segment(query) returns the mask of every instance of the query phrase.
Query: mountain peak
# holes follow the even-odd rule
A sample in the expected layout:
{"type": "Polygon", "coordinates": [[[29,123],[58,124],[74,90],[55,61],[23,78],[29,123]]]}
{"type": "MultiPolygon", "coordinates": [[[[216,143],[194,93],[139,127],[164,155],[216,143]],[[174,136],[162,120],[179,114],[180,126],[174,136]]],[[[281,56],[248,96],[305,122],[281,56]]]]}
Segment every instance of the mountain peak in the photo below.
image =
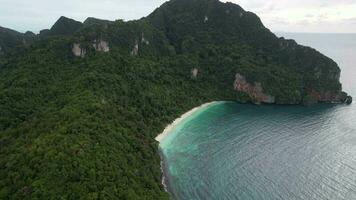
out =
{"type": "Polygon", "coordinates": [[[221,41],[220,35],[232,35],[239,37],[243,40],[249,39],[250,35],[249,31],[254,33],[265,32],[266,30],[258,16],[250,12],[246,12],[243,8],[238,5],[231,3],[224,3],[217,0],[172,0],[165,3],[148,16],[148,19],[158,28],[163,31],[168,31],[168,37],[179,52],[184,50],[181,45],[187,37],[199,38],[199,32],[203,31],[211,33],[214,32],[213,37],[210,37],[211,42],[221,41]]]}
{"type": "Polygon", "coordinates": [[[191,9],[200,10],[197,12],[206,12],[212,9],[220,8],[229,9],[234,9],[240,11],[244,11],[239,5],[229,2],[224,3],[218,0],[172,0],[165,3],[156,10],[165,9],[169,8],[176,11],[187,12],[191,11],[191,9]]]}
{"type": "Polygon", "coordinates": [[[69,35],[75,32],[81,28],[83,24],[80,22],[70,18],[64,17],[66,16],[61,16],[52,27],[49,34],[52,35],[69,35]]]}
{"type": "Polygon", "coordinates": [[[112,23],[112,21],[100,19],[92,17],[89,17],[82,23],[86,26],[96,25],[100,25],[105,24],[112,23]]]}

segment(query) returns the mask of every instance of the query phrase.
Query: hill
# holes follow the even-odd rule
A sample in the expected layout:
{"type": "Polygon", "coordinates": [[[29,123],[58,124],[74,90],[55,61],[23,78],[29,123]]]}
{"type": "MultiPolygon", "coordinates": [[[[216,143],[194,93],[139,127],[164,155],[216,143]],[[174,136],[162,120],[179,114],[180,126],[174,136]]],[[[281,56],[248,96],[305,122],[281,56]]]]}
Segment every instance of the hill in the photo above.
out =
{"type": "Polygon", "coordinates": [[[2,55],[10,51],[14,48],[18,46],[28,45],[34,41],[36,37],[34,33],[30,32],[22,33],[6,28],[0,26],[0,55],[2,55]]]}
{"type": "Polygon", "coordinates": [[[245,11],[238,5],[211,0],[171,0],[146,17],[139,20],[125,22],[121,20],[111,22],[91,20],[84,24],[63,17],[49,30],[37,35],[37,39],[26,45],[20,45],[0,57],[0,199],[114,199],[169,199],[161,184],[160,160],[157,143],[154,139],[166,125],[191,108],[212,100],[228,100],[244,102],[285,104],[311,104],[319,102],[343,102],[351,98],[342,92],[339,80],[340,70],[335,62],[311,48],[298,45],[295,41],[278,38],[266,28],[255,14],[245,11]]]}

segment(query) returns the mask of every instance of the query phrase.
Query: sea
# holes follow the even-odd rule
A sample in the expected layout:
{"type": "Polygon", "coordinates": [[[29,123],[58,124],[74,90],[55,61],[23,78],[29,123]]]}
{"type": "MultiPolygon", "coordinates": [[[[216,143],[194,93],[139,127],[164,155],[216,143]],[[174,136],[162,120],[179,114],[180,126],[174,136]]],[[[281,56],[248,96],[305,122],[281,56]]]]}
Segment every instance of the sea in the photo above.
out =
{"type": "MultiPolygon", "coordinates": [[[[349,105],[338,105],[322,104],[308,107],[300,106],[249,105],[230,102],[218,102],[204,108],[182,121],[160,144],[164,165],[165,183],[172,199],[187,200],[233,200],[356,200],[356,103],[349,105]]],[[[312,47],[336,61],[342,70],[341,79],[343,89],[356,99],[356,34],[333,34],[279,33],[276,35],[295,40],[300,44],[312,47]]]]}

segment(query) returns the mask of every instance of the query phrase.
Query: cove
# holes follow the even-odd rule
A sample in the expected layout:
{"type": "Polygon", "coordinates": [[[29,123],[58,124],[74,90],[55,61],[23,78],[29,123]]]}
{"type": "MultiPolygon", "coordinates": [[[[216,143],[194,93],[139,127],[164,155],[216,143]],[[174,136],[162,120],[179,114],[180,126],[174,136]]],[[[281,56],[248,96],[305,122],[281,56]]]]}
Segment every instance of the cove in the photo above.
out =
{"type": "Polygon", "coordinates": [[[356,199],[356,107],[343,105],[318,105],[310,107],[296,106],[260,106],[239,104],[230,102],[216,103],[197,111],[180,121],[159,144],[164,162],[165,177],[168,189],[173,199],[242,199],[246,200],[277,199],[356,199]]]}

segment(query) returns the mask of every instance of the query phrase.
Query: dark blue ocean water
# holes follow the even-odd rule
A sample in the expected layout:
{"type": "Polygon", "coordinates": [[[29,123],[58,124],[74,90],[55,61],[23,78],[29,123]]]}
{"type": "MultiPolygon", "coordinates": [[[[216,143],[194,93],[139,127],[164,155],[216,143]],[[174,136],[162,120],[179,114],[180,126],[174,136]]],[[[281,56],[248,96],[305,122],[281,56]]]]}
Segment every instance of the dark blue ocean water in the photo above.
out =
{"type": "MultiPolygon", "coordinates": [[[[230,103],[219,103],[204,109],[187,119],[176,128],[169,137],[160,144],[166,163],[166,175],[169,180],[169,189],[174,199],[231,199],[254,200],[303,199],[318,200],[325,199],[337,200],[341,199],[350,200],[356,199],[356,104],[348,105],[319,105],[310,107],[296,106],[259,106],[230,103]]],[[[310,34],[283,34],[284,37],[296,39],[299,43],[313,47],[337,61],[342,69],[342,80],[345,90],[356,98],[356,35],[310,34]]]]}

